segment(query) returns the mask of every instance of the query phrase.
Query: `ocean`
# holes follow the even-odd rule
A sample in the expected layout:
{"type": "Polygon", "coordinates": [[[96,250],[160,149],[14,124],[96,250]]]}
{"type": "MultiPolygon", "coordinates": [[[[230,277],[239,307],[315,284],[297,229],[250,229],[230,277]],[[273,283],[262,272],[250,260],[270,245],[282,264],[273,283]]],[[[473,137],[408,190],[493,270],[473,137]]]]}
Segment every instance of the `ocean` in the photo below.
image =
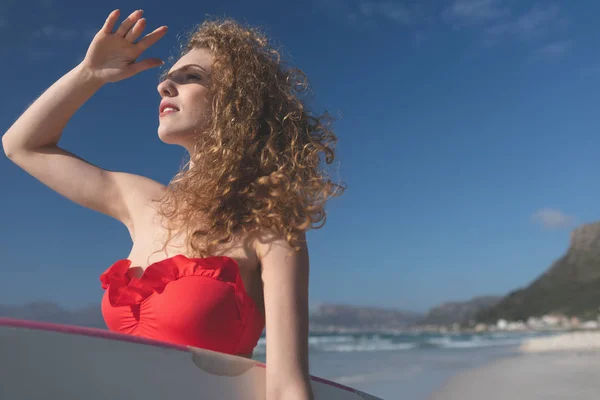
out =
{"type": "MultiPolygon", "coordinates": [[[[432,393],[443,385],[448,379],[462,371],[480,366],[492,361],[515,354],[520,343],[525,339],[546,334],[530,332],[522,333],[499,332],[476,334],[379,334],[375,333],[347,334],[311,334],[309,339],[310,373],[363,391],[387,400],[427,400],[432,393]]],[[[265,340],[264,336],[255,350],[254,359],[265,362],[265,340]]]]}

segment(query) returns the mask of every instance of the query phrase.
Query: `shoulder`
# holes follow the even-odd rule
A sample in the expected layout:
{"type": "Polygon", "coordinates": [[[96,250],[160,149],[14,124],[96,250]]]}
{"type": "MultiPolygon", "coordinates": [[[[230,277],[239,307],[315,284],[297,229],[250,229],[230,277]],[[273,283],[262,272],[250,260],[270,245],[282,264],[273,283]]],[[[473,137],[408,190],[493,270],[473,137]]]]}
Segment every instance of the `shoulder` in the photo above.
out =
{"type": "Polygon", "coordinates": [[[294,243],[289,243],[285,234],[283,234],[271,229],[263,229],[251,237],[251,245],[257,257],[261,262],[274,260],[283,261],[289,259],[297,259],[308,254],[308,246],[305,232],[300,232],[296,235],[294,243]]]}
{"type": "Polygon", "coordinates": [[[260,273],[263,284],[263,289],[267,314],[269,308],[273,311],[282,305],[281,300],[286,297],[290,303],[298,305],[307,300],[309,279],[309,262],[308,247],[305,233],[301,233],[293,245],[289,243],[285,236],[271,231],[267,231],[255,239],[255,251],[260,267],[260,273]]]}

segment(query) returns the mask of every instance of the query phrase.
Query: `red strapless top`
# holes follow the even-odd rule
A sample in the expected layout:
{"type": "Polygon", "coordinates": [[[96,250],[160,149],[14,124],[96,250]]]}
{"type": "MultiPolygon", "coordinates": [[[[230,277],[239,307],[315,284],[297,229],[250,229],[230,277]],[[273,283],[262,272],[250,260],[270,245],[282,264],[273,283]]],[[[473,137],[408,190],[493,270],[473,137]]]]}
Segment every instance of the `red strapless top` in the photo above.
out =
{"type": "Polygon", "coordinates": [[[140,279],[132,275],[131,261],[126,259],[117,261],[99,277],[104,291],[101,308],[107,326],[112,331],[178,344],[193,346],[230,354],[250,354],[255,347],[265,326],[265,319],[252,299],[245,290],[237,262],[229,257],[219,256],[203,258],[188,258],[182,254],[153,263],[147,267],[140,279]]]}

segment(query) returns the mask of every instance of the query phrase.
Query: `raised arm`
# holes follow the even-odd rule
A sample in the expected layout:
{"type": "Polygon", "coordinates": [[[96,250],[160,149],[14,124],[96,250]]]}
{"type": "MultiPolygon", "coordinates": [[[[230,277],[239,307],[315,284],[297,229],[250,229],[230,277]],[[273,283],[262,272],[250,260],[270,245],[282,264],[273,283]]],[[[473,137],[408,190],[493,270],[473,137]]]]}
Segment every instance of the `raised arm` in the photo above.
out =
{"type": "Polygon", "coordinates": [[[104,25],[94,38],[83,61],[48,88],[17,120],[2,137],[2,143],[5,154],[16,164],[45,185],[78,204],[114,217],[131,228],[132,210],[159,190],[160,185],[152,180],[133,174],[109,171],[95,166],[58,146],[63,130],[76,111],[105,84],[125,79],[149,68],[161,65],[161,60],[149,59],[134,63],[141,53],[166,34],[166,27],[158,28],[138,42],[134,43],[144,29],[145,21],[141,16],[141,11],[136,11],[126,18],[114,33],[113,29],[119,16],[119,11],[115,10],[108,17],[104,25]]]}

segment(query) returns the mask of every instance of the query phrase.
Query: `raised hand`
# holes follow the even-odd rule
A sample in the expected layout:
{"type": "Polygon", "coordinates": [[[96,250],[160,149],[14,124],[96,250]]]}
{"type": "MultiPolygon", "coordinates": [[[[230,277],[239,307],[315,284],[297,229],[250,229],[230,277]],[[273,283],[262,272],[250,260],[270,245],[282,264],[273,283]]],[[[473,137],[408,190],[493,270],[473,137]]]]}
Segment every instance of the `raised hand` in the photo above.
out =
{"type": "Polygon", "coordinates": [[[146,22],[142,17],[143,11],[138,9],[129,15],[113,33],[113,31],[120,14],[120,10],[115,10],[110,13],[102,27],[92,40],[82,64],[86,68],[92,72],[97,79],[104,83],[115,82],[125,79],[145,70],[162,65],[162,61],[157,58],[150,58],[137,61],[141,54],[165,35],[167,31],[166,25],[159,27],[136,42],[144,30],[146,22]]]}

